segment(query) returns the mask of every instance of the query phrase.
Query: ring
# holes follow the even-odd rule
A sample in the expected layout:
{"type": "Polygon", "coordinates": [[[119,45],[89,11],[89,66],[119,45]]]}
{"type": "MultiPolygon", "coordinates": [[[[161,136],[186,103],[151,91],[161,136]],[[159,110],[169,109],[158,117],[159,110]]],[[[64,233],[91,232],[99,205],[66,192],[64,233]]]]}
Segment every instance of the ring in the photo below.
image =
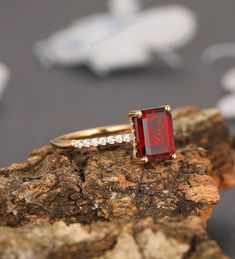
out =
{"type": "Polygon", "coordinates": [[[133,159],[139,162],[144,163],[150,162],[160,158],[160,160],[167,159],[176,159],[176,150],[174,142],[173,125],[171,111],[171,107],[168,105],[160,107],[148,109],[131,111],[128,115],[130,124],[127,124],[101,127],[97,128],[78,131],[61,136],[50,141],[52,145],[58,148],[79,148],[77,149],[102,146],[109,144],[111,145],[119,143],[131,143],[133,148],[133,159]]]}

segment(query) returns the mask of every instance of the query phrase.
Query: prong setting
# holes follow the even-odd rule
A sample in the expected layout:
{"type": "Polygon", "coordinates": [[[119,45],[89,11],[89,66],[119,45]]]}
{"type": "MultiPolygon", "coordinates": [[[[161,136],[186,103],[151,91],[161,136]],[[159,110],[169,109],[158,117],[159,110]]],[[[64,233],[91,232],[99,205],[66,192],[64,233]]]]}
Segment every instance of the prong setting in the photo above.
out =
{"type": "Polygon", "coordinates": [[[177,154],[175,153],[171,155],[171,159],[173,160],[177,159],[177,154]]]}
{"type": "Polygon", "coordinates": [[[137,158],[136,156],[137,155],[133,153],[133,159],[136,163],[141,165],[149,163],[149,160],[147,156],[141,158],[137,158]]]}
{"type": "Polygon", "coordinates": [[[167,105],[164,107],[167,112],[171,112],[172,109],[170,105],[167,105]]]}
{"type": "Polygon", "coordinates": [[[141,118],[142,114],[143,113],[139,110],[134,110],[136,111],[132,111],[127,115],[129,116],[129,120],[131,128],[132,145],[133,147],[133,159],[138,163],[142,164],[148,162],[147,159],[148,161],[147,157],[145,158],[137,158],[137,146],[135,134],[135,129],[134,125],[133,118],[141,118]]]}
{"type": "Polygon", "coordinates": [[[142,158],[141,157],[141,161],[145,163],[148,163],[149,161],[148,157],[146,156],[142,158]]]}
{"type": "Polygon", "coordinates": [[[139,119],[142,115],[142,112],[139,110],[134,110],[136,111],[132,111],[128,114],[130,119],[132,120],[133,117],[138,117],[139,119]]]}
{"type": "Polygon", "coordinates": [[[142,112],[141,111],[137,111],[137,114],[136,114],[138,118],[141,118],[142,114],[142,112]]]}

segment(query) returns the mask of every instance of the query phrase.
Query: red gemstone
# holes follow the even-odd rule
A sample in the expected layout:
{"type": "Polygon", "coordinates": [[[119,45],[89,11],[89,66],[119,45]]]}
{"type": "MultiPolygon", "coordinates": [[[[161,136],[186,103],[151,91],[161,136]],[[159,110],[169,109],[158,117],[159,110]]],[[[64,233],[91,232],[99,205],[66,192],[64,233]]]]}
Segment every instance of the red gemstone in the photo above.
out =
{"type": "Polygon", "coordinates": [[[133,117],[133,121],[134,125],[137,148],[137,158],[141,158],[147,156],[149,160],[153,160],[159,158],[170,159],[171,155],[173,155],[176,151],[174,143],[173,129],[172,122],[172,118],[171,113],[167,111],[163,106],[159,108],[150,109],[146,110],[142,110],[142,117],[133,117]]]}

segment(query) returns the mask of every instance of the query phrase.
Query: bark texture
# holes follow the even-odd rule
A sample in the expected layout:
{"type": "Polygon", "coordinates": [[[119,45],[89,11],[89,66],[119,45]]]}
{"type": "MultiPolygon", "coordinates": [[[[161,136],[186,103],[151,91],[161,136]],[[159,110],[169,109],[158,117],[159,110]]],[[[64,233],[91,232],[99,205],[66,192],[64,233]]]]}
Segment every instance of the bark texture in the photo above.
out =
{"type": "Polygon", "coordinates": [[[100,259],[177,259],[185,258],[194,259],[227,259],[214,241],[210,240],[206,234],[202,221],[196,217],[190,217],[185,219],[169,220],[152,218],[136,219],[129,221],[121,220],[123,221],[102,222],[84,226],[78,223],[67,225],[62,221],[58,221],[51,224],[41,221],[31,225],[17,228],[1,227],[0,244],[0,257],[6,259],[13,258],[64,259],[89,259],[93,258],[100,259]]]}
{"type": "Polygon", "coordinates": [[[81,150],[57,150],[50,146],[43,147],[32,152],[25,163],[13,164],[9,167],[0,170],[0,257],[6,258],[130,258],[224,258],[223,254],[214,242],[209,240],[205,232],[203,225],[210,216],[213,205],[219,201],[219,188],[227,188],[235,185],[234,155],[227,125],[216,109],[199,110],[193,107],[187,107],[176,110],[173,115],[177,150],[177,160],[158,162],[145,165],[136,165],[131,158],[131,146],[126,144],[81,150]]]}

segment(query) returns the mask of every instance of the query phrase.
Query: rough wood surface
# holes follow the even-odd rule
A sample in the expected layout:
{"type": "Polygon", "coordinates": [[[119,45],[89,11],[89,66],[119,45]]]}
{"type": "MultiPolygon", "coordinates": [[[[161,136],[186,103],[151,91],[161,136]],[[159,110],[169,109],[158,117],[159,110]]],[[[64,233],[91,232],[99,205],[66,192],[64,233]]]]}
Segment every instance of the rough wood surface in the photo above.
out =
{"type": "Polygon", "coordinates": [[[76,223],[67,225],[62,221],[58,221],[52,224],[49,224],[42,221],[33,225],[16,228],[2,227],[0,238],[0,257],[8,259],[12,258],[29,259],[42,259],[46,258],[51,259],[88,259],[92,258],[101,259],[179,259],[183,258],[196,259],[227,259],[225,257],[215,242],[209,239],[205,232],[203,224],[199,218],[192,217],[182,220],[170,220],[150,218],[129,221],[117,221],[96,223],[86,226],[76,223]]]}
{"type": "Polygon", "coordinates": [[[187,107],[175,111],[174,116],[174,124],[175,128],[176,142],[178,147],[183,147],[188,144],[194,144],[207,150],[208,156],[212,163],[212,170],[214,179],[216,180],[220,188],[229,188],[235,185],[235,177],[233,151],[231,151],[231,141],[227,124],[226,123],[220,113],[215,109],[199,110],[193,107],[187,107]]]}
{"type": "Polygon", "coordinates": [[[201,110],[191,107],[185,107],[174,112],[174,124],[178,158],[173,161],[167,161],[143,165],[136,165],[131,159],[131,146],[127,144],[97,148],[91,148],[83,151],[57,150],[50,146],[35,150],[29,157],[25,163],[12,165],[0,171],[0,233],[4,233],[0,238],[0,255],[4,256],[8,253],[16,254],[18,248],[20,256],[11,258],[37,258],[49,256],[48,258],[171,258],[223,258],[222,254],[214,242],[210,241],[203,231],[195,232],[194,222],[205,222],[210,216],[213,204],[219,202],[219,194],[218,187],[230,187],[235,184],[233,154],[227,125],[216,109],[201,110]],[[166,247],[170,246],[175,249],[175,257],[165,248],[165,257],[156,252],[153,244],[160,242],[157,238],[168,240],[166,247]],[[145,234],[140,239],[144,244],[139,243],[136,233],[140,228],[145,234]],[[206,246],[214,257],[204,256],[206,246]],[[133,247],[127,248],[128,239],[136,248],[136,255],[133,247]],[[192,257],[198,252],[201,257],[192,257]],[[185,224],[191,227],[182,229],[185,224]],[[90,224],[82,226],[77,223],[90,224]]]}

